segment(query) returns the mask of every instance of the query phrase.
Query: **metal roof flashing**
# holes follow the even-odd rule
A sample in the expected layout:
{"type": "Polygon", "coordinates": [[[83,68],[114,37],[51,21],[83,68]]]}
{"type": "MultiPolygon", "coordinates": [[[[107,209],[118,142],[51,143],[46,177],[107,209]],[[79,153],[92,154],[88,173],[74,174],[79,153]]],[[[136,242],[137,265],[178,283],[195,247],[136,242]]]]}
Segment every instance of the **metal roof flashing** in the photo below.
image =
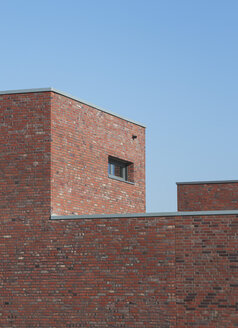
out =
{"type": "Polygon", "coordinates": [[[189,216],[201,216],[234,215],[238,215],[238,209],[236,210],[225,210],[203,211],[198,211],[164,212],[142,213],[136,213],[114,214],[103,214],[81,215],[62,215],[52,214],[50,218],[52,220],[64,220],[87,219],[113,219],[134,218],[138,218],[161,217],[166,217],[189,216]]]}
{"type": "Polygon", "coordinates": [[[200,181],[184,182],[176,182],[177,185],[184,185],[201,184],[223,184],[234,183],[238,183],[238,180],[216,180],[214,181],[200,181]]]}
{"type": "Polygon", "coordinates": [[[66,97],[77,101],[84,104],[92,107],[106,113],[124,120],[139,126],[146,128],[146,126],[140,123],[126,118],[112,112],[104,109],[100,107],[83,100],[73,96],[69,94],[58,90],[51,87],[46,87],[48,88],[42,88],[26,89],[12,90],[0,91],[0,95],[13,94],[29,93],[52,92],[59,94],[66,97]]]}

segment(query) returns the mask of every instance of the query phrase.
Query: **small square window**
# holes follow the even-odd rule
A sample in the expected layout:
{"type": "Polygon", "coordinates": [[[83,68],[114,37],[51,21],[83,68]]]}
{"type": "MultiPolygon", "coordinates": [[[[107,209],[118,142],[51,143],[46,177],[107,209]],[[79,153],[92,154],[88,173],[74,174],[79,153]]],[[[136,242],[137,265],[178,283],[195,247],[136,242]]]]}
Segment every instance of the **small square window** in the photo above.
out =
{"type": "Polygon", "coordinates": [[[110,177],[125,181],[133,182],[133,163],[129,162],[116,158],[109,156],[108,161],[108,173],[109,177],[110,177]]]}

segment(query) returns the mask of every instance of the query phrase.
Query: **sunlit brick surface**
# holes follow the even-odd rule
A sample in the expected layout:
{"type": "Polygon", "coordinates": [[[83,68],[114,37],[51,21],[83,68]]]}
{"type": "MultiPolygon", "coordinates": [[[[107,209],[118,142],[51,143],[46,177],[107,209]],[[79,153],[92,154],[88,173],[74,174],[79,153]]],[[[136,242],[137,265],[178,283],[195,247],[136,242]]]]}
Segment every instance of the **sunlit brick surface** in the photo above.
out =
{"type": "Polygon", "coordinates": [[[53,92],[51,106],[52,111],[51,120],[52,141],[51,148],[52,161],[51,164],[51,199],[52,213],[60,215],[69,214],[120,213],[145,212],[145,129],[140,126],[96,109],[84,104],[53,92]],[[134,163],[133,167],[134,185],[129,183],[108,178],[108,155],[134,163]],[[132,139],[132,135],[137,135],[136,139],[132,139]]]}

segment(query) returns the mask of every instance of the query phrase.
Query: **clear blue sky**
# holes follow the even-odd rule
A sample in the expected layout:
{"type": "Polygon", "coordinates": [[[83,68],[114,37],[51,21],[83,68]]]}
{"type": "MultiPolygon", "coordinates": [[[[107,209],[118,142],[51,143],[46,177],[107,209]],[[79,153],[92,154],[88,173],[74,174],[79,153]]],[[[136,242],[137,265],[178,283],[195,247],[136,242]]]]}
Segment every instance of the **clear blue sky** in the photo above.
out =
{"type": "Polygon", "coordinates": [[[45,87],[51,86],[126,117],[144,123],[147,127],[147,211],[176,211],[176,181],[238,179],[238,152],[237,148],[238,134],[238,0],[85,0],[11,1],[1,2],[0,21],[1,36],[0,41],[0,90],[45,87]]]}

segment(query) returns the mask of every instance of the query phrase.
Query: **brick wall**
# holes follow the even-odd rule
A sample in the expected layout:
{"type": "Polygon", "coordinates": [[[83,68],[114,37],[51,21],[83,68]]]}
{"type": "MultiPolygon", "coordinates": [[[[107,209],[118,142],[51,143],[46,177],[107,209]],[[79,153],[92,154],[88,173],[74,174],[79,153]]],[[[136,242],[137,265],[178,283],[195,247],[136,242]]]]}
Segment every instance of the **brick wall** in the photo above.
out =
{"type": "Polygon", "coordinates": [[[117,327],[133,328],[184,327],[209,327],[213,328],[238,327],[238,280],[237,236],[238,220],[236,215],[218,216],[186,216],[106,219],[87,219],[50,221],[47,217],[33,220],[34,224],[27,224],[19,219],[1,220],[0,241],[1,264],[0,269],[0,300],[1,304],[0,319],[0,327],[52,327],[112,328],[117,327]]]}
{"type": "Polygon", "coordinates": [[[46,213],[63,214],[124,213],[145,211],[145,131],[143,127],[74,100],[52,91],[44,92],[29,92],[23,93],[0,94],[0,122],[1,126],[0,143],[1,147],[0,166],[0,206],[2,214],[10,216],[26,216],[33,217],[37,214],[40,217],[46,213]],[[116,157],[133,163],[133,183],[108,178],[108,156],[116,157]],[[132,135],[136,135],[138,137],[133,140],[132,135]]]}
{"type": "Polygon", "coordinates": [[[177,327],[190,327],[229,328],[238,326],[238,255],[237,246],[238,216],[231,216],[220,215],[218,216],[188,216],[177,217],[176,224],[176,267],[177,327]]]}
{"type": "Polygon", "coordinates": [[[1,131],[0,136],[0,214],[5,217],[40,217],[46,213],[50,214],[50,115],[50,93],[44,93],[12,94],[0,95],[0,127],[1,131]]]}
{"type": "Polygon", "coordinates": [[[1,257],[3,265],[0,269],[2,291],[0,295],[1,306],[0,327],[78,327],[89,328],[123,327],[140,328],[169,327],[175,323],[174,274],[174,238],[173,219],[154,218],[144,219],[126,219],[106,219],[59,221],[39,221],[34,225],[28,226],[19,221],[10,221],[2,226],[0,240],[5,242],[0,244],[1,257]]]}
{"type": "Polygon", "coordinates": [[[51,123],[52,133],[52,178],[51,182],[52,198],[52,212],[59,215],[70,214],[117,213],[145,212],[145,129],[138,125],[109,114],[77,101],[55,93],[52,93],[52,119],[51,123]],[[134,163],[134,184],[129,183],[108,178],[108,156],[114,157],[134,163]],[[133,134],[138,137],[133,139],[133,134]]]}
{"type": "Polygon", "coordinates": [[[218,183],[216,182],[187,183],[180,183],[177,185],[178,191],[178,211],[203,211],[212,210],[233,210],[238,209],[238,181],[231,182],[227,181],[218,183]]]}
{"type": "Polygon", "coordinates": [[[58,220],[49,220],[50,205],[57,214],[111,212],[144,211],[144,129],[138,126],[69,99],[52,92],[0,95],[1,152],[0,245],[0,327],[7,328],[57,327],[109,328],[118,327],[131,328],[214,327],[229,328],[238,326],[238,262],[237,243],[238,215],[195,216],[162,216],[158,217],[58,220]],[[107,178],[107,159],[109,155],[135,162],[135,185],[107,178]],[[132,134],[138,135],[137,139],[131,139],[132,134]]]}

